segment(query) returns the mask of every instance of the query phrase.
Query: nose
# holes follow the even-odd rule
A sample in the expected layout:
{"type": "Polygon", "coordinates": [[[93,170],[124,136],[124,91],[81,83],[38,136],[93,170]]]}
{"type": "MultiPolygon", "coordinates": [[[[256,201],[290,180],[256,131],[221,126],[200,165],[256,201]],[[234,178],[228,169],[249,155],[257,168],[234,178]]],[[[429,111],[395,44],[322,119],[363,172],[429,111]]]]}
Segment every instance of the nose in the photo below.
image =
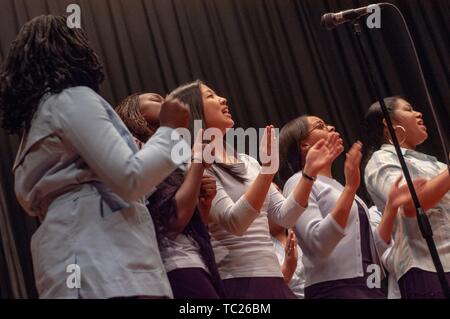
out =
{"type": "Polygon", "coordinates": [[[327,127],[329,132],[335,132],[335,127],[331,125],[328,125],[327,127]]]}
{"type": "Polygon", "coordinates": [[[219,100],[220,104],[227,104],[227,99],[223,97],[219,97],[219,100]]]}
{"type": "Polygon", "coordinates": [[[416,117],[420,118],[421,120],[422,116],[422,113],[420,112],[416,112],[416,117]]]}

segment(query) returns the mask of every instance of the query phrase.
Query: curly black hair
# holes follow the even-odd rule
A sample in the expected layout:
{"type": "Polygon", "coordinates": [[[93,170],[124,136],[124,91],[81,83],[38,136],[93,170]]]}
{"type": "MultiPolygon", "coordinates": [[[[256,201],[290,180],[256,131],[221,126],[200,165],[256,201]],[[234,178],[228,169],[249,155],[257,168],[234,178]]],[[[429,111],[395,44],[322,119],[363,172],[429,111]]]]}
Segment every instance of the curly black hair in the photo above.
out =
{"type": "Polygon", "coordinates": [[[68,28],[65,17],[50,15],[41,15],[26,23],[21,29],[17,37],[12,43],[9,53],[0,71],[0,112],[2,119],[2,126],[11,134],[20,134],[25,132],[29,129],[32,118],[37,109],[40,100],[45,93],[57,94],[67,88],[77,86],[88,86],[96,92],[104,78],[103,69],[100,59],[89,45],[85,32],[79,28],[68,28]]]}

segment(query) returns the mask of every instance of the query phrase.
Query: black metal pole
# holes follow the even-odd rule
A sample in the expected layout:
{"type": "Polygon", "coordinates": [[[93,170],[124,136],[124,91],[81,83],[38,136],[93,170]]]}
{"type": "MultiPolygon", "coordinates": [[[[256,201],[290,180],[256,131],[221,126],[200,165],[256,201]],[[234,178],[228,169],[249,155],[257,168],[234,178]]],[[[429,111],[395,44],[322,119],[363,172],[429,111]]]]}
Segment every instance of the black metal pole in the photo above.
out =
{"type": "Polygon", "coordinates": [[[352,22],[353,31],[357,39],[358,46],[362,60],[367,67],[367,73],[369,76],[369,82],[372,89],[376,94],[382,110],[385,119],[405,178],[415,206],[417,221],[422,235],[426,242],[431,255],[432,260],[435,267],[444,296],[448,299],[450,299],[450,292],[443,267],[433,239],[433,234],[431,226],[427,217],[421,206],[410,175],[407,167],[389,114],[382,95],[381,90],[376,81],[375,82],[374,68],[370,60],[367,56],[364,47],[361,37],[361,26],[358,19],[352,22]]]}

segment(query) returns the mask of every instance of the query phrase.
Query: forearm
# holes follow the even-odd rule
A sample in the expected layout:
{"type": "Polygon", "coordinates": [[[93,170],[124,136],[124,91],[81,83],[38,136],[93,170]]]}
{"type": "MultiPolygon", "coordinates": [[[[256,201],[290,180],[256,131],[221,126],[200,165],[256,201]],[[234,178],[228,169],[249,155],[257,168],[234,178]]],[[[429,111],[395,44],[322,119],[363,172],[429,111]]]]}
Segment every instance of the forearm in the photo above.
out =
{"type": "Polygon", "coordinates": [[[309,196],[312,188],[313,182],[305,178],[301,177],[299,181],[293,191],[293,196],[295,200],[299,205],[303,207],[307,207],[308,203],[309,196]]]}
{"type": "Polygon", "coordinates": [[[340,196],[337,202],[335,207],[331,213],[331,215],[336,222],[343,228],[345,229],[346,227],[351,208],[356,194],[356,190],[346,186],[340,196]]]}
{"type": "Polygon", "coordinates": [[[190,168],[186,176],[184,181],[181,186],[176,193],[175,198],[177,209],[177,217],[174,221],[171,228],[174,231],[180,232],[184,229],[191,219],[196,207],[200,191],[201,179],[203,175],[204,169],[201,163],[193,163],[190,168]]]}
{"type": "MultiPolygon", "coordinates": [[[[450,191],[450,178],[448,170],[446,170],[440,174],[429,181],[417,194],[421,206],[425,211],[435,206],[442,198],[446,193],[450,191]]],[[[415,212],[415,207],[412,200],[404,206],[405,213],[415,212]]]]}
{"type": "Polygon", "coordinates": [[[287,264],[286,260],[285,258],[285,262],[282,264],[281,269],[284,278],[284,282],[287,284],[289,283],[292,278],[295,271],[295,267],[292,267],[287,264]]]}
{"type": "Polygon", "coordinates": [[[382,240],[387,244],[389,244],[391,237],[394,224],[398,208],[394,208],[388,203],[385,207],[383,215],[379,224],[377,228],[378,233],[382,240]]]}
{"type": "Polygon", "coordinates": [[[273,174],[262,174],[260,173],[253,182],[248,189],[244,196],[247,201],[253,209],[259,211],[264,203],[268,191],[270,187],[273,180],[273,174]]]}

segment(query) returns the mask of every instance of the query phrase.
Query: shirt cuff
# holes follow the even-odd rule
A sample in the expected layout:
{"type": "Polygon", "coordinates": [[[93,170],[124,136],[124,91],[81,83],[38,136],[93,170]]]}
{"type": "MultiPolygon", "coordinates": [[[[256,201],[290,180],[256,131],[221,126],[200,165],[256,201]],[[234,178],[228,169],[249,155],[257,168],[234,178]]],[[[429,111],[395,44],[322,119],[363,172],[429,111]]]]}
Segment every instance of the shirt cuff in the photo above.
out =
{"type": "Polygon", "coordinates": [[[162,126],[157,129],[155,136],[157,135],[168,142],[170,150],[170,157],[173,163],[178,166],[189,163],[191,162],[192,152],[191,147],[184,138],[182,134],[181,134],[175,129],[166,126],[162,126]]]}
{"type": "Polygon", "coordinates": [[[244,211],[249,213],[248,215],[252,217],[252,220],[258,216],[260,212],[251,206],[250,204],[245,197],[246,196],[241,196],[241,197],[235,204],[235,210],[240,212],[244,211]]]}
{"type": "Polygon", "coordinates": [[[340,234],[338,235],[345,236],[347,233],[344,228],[341,227],[333,217],[331,214],[329,214],[323,219],[322,223],[326,223],[325,224],[323,227],[329,228],[333,231],[338,233],[340,234]]]}
{"type": "Polygon", "coordinates": [[[381,237],[378,231],[378,229],[375,229],[374,233],[373,231],[374,238],[374,242],[379,255],[380,256],[382,256],[387,249],[392,245],[392,239],[389,240],[389,243],[386,243],[381,237]]]}

